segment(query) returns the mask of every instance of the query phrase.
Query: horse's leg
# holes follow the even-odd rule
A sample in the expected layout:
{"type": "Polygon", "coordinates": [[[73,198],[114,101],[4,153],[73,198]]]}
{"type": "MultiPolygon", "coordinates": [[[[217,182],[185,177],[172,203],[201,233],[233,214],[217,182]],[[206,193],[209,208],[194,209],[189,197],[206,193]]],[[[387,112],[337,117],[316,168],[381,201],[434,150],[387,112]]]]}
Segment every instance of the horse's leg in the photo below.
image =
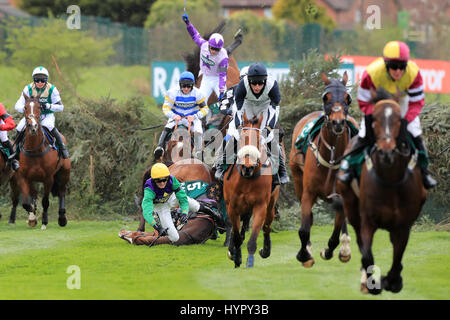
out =
{"type": "Polygon", "coordinates": [[[410,226],[399,228],[400,229],[390,231],[390,239],[394,249],[393,254],[393,263],[391,269],[388,273],[386,277],[382,277],[382,288],[391,292],[396,293],[400,292],[403,286],[401,274],[403,267],[401,263],[402,259],[409,238],[410,230],[410,226]]]}
{"type": "Polygon", "coordinates": [[[302,197],[301,209],[302,213],[302,219],[301,226],[299,230],[299,235],[301,242],[301,248],[297,255],[297,260],[301,262],[304,267],[308,268],[313,266],[314,262],[314,258],[312,257],[310,237],[310,230],[313,223],[313,217],[311,209],[315,201],[316,196],[309,193],[304,193],[302,197]]]}
{"type": "Polygon", "coordinates": [[[16,210],[19,202],[20,194],[20,190],[18,185],[15,179],[13,177],[10,182],[11,194],[12,206],[9,219],[9,224],[13,225],[15,224],[16,216],[16,210]]]}
{"type": "Polygon", "coordinates": [[[22,205],[24,209],[28,212],[29,216],[28,221],[28,225],[32,227],[35,227],[37,223],[35,214],[34,213],[35,209],[34,200],[30,194],[30,186],[22,177],[19,182],[20,187],[22,194],[22,205]]]}
{"type": "Polygon", "coordinates": [[[270,236],[271,228],[271,224],[273,221],[275,213],[275,207],[274,205],[271,209],[267,210],[267,213],[263,227],[264,239],[264,244],[263,249],[260,250],[259,253],[262,258],[266,258],[270,256],[271,252],[271,240],[270,236]]]}
{"type": "Polygon", "coordinates": [[[362,221],[360,233],[361,237],[361,245],[360,249],[362,256],[362,266],[361,273],[362,271],[361,284],[361,291],[364,293],[378,294],[381,293],[381,284],[378,279],[374,278],[373,272],[376,271],[374,263],[374,258],[372,252],[372,244],[373,238],[376,228],[365,221],[363,217],[362,221]]]}
{"type": "Polygon", "coordinates": [[[250,213],[246,213],[242,215],[241,214],[242,224],[240,235],[241,235],[242,243],[245,239],[245,234],[249,229],[249,224],[251,216],[251,211],[250,213]]]}
{"type": "Polygon", "coordinates": [[[344,221],[341,229],[342,233],[341,238],[340,236],[341,247],[339,251],[339,260],[344,263],[349,261],[351,258],[351,250],[350,243],[351,239],[348,233],[347,224],[344,213],[341,214],[344,216],[344,221]]]}
{"type": "Polygon", "coordinates": [[[342,244],[341,249],[339,253],[339,257],[340,261],[344,262],[348,262],[351,256],[349,244],[350,238],[348,235],[344,212],[340,211],[335,211],[335,219],[334,228],[331,236],[328,242],[328,248],[323,249],[320,253],[320,255],[323,259],[328,260],[333,257],[333,252],[339,243],[339,236],[342,230],[343,233],[341,238],[342,244]]]}
{"type": "Polygon", "coordinates": [[[252,232],[247,244],[248,255],[246,267],[250,268],[254,266],[254,254],[257,248],[257,239],[262,226],[265,220],[266,216],[267,209],[268,203],[263,203],[262,205],[254,206],[253,209],[253,217],[252,232]]]}
{"type": "Polygon", "coordinates": [[[231,233],[231,224],[229,219],[227,215],[227,219],[225,220],[226,230],[225,235],[226,233],[225,240],[223,246],[228,247],[230,243],[231,233]]]}
{"type": "Polygon", "coordinates": [[[44,184],[44,195],[42,199],[43,212],[42,217],[42,224],[41,229],[44,230],[46,229],[46,225],[48,224],[48,214],[49,200],[49,196],[53,182],[53,179],[48,179],[44,184]]]}
{"type": "Polygon", "coordinates": [[[240,216],[235,213],[230,207],[227,207],[227,211],[229,215],[232,226],[231,239],[228,252],[228,257],[235,262],[235,268],[238,268],[242,262],[242,256],[241,251],[242,239],[239,231],[240,223],[240,216]]]}

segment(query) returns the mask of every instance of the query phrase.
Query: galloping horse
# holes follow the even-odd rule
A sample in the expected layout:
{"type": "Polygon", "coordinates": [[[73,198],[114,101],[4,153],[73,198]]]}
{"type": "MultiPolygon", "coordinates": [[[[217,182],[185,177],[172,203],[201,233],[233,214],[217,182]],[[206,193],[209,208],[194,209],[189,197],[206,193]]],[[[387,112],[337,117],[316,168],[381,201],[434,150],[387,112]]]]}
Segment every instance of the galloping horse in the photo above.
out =
{"type": "Polygon", "coordinates": [[[228,215],[232,225],[232,230],[228,253],[228,257],[234,261],[235,267],[239,267],[242,262],[241,248],[245,235],[245,225],[249,223],[250,218],[253,214],[253,222],[251,235],[247,245],[248,255],[246,267],[254,267],[254,256],[257,246],[257,238],[262,226],[264,234],[264,247],[259,252],[262,258],[269,258],[271,251],[270,228],[275,212],[275,205],[279,195],[279,184],[272,191],[272,171],[270,161],[263,150],[264,146],[260,141],[262,137],[260,130],[263,114],[259,119],[255,118],[249,120],[244,112],[244,121],[240,136],[240,147],[237,156],[237,163],[226,171],[223,183],[224,197],[228,215]],[[244,225],[240,233],[240,220],[244,220],[244,225]]]}
{"type": "Polygon", "coordinates": [[[401,115],[400,106],[387,92],[377,89],[377,96],[372,92],[372,101],[375,105],[373,113],[373,128],[376,144],[372,148],[365,151],[365,162],[362,166],[361,171],[359,190],[359,197],[351,187],[347,186],[338,180],[336,188],[343,201],[343,207],[348,220],[354,228],[357,238],[357,242],[362,255],[362,266],[361,291],[365,293],[378,294],[383,289],[396,293],[400,291],[403,285],[401,276],[402,266],[401,262],[408,240],[411,227],[419,215],[426,198],[427,193],[422,183],[420,168],[416,165],[417,155],[410,146],[398,142],[405,139],[406,132],[400,132],[400,123],[401,115]],[[393,264],[386,277],[377,280],[372,273],[374,266],[374,260],[371,248],[374,233],[379,228],[387,230],[390,234],[390,239],[393,246],[393,264]]]}
{"type": "MultiPolygon", "coordinates": [[[[181,182],[190,181],[200,180],[210,185],[216,182],[213,174],[210,167],[198,159],[193,158],[191,159],[186,159],[178,161],[171,165],[169,168],[170,173],[177,178],[177,180],[181,182]]],[[[143,188],[146,182],[151,176],[151,167],[145,171],[142,180],[142,193],[141,197],[143,197],[143,188]]],[[[145,220],[142,214],[142,209],[139,202],[140,212],[140,221],[138,231],[145,231],[145,220]]]]}
{"type": "MultiPolygon", "coordinates": [[[[325,115],[321,119],[322,111],[317,111],[309,114],[302,118],[295,126],[292,139],[292,147],[290,153],[290,165],[293,177],[296,194],[301,203],[301,226],[299,230],[299,235],[301,242],[301,248],[297,255],[297,259],[301,262],[303,266],[309,268],[315,263],[311,252],[310,231],[313,221],[312,208],[318,197],[330,203],[329,195],[333,193],[337,172],[340,164],[336,163],[336,159],[343,155],[345,149],[351,138],[351,130],[347,121],[347,118],[357,127],[356,121],[347,115],[347,110],[343,107],[350,104],[351,100],[345,89],[345,85],[348,79],[346,72],[341,82],[337,80],[330,80],[322,73],[322,79],[326,87],[330,89],[334,86],[340,90],[341,98],[337,97],[339,91],[327,90],[323,97],[324,105],[330,105],[329,109],[325,111],[325,115]],[[296,139],[311,122],[311,120],[323,121],[320,131],[312,141],[308,135],[307,148],[305,158],[296,147],[296,139]]],[[[321,257],[327,260],[333,256],[333,252],[339,243],[339,236],[342,229],[341,239],[342,245],[338,258],[343,262],[349,261],[351,256],[349,243],[351,238],[348,236],[344,213],[338,210],[335,214],[334,229],[328,243],[328,247],[321,252],[321,257]]]]}
{"type": "MultiPolygon", "coordinates": [[[[29,214],[28,224],[33,227],[37,225],[36,214],[36,207],[37,191],[32,183],[37,182],[43,182],[44,186],[44,195],[42,201],[43,210],[42,219],[42,229],[46,229],[48,222],[49,195],[51,191],[54,196],[59,196],[59,215],[58,224],[63,227],[67,224],[65,204],[65,198],[66,186],[69,180],[71,166],[70,159],[63,159],[48,141],[48,134],[41,126],[40,121],[41,110],[39,100],[39,96],[30,98],[24,94],[25,102],[25,114],[26,123],[25,136],[23,144],[20,148],[20,167],[15,176],[17,183],[22,195],[22,203],[24,208],[29,214]]],[[[15,215],[10,217],[10,222],[14,223],[15,219],[15,215]]]]}

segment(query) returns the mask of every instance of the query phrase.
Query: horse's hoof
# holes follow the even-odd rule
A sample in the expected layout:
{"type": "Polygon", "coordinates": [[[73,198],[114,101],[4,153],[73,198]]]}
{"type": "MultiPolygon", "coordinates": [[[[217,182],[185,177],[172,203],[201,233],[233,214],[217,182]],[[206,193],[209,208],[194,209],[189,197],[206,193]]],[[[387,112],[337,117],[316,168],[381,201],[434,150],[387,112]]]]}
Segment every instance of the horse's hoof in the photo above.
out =
{"type": "Polygon", "coordinates": [[[315,262],[313,258],[307,261],[302,263],[303,267],[307,268],[311,268],[314,264],[315,262]]]}
{"type": "Polygon", "coordinates": [[[28,225],[31,227],[35,227],[37,224],[37,220],[28,220],[28,225]]]}
{"type": "Polygon", "coordinates": [[[403,286],[402,280],[400,276],[400,278],[399,281],[394,281],[396,282],[390,281],[389,281],[388,277],[382,276],[381,278],[381,282],[382,288],[393,293],[397,293],[401,291],[403,286]]]}
{"type": "Polygon", "coordinates": [[[368,288],[366,283],[361,283],[360,289],[363,294],[367,294],[369,293],[373,295],[381,294],[382,290],[381,288],[374,288],[370,289],[368,288]]]}
{"type": "Polygon", "coordinates": [[[260,249],[259,252],[260,256],[265,259],[266,257],[267,259],[270,255],[270,250],[267,250],[267,251],[263,249],[260,249]]]}
{"type": "Polygon", "coordinates": [[[41,230],[46,230],[46,225],[43,224],[41,227],[41,230]]]}
{"type": "Polygon", "coordinates": [[[325,248],[326,249],[323,249],[320,253],[320,257],[325,260],[330,260],[333,256],[333,254],[328,254],[329,250],[325,248]]]}
{"type": "Polygon", "coordinates": [[[231,260],[233,260],[233,257],[230,251],[228,249],[227,253],[227,257],[231,260]]]}
{"type": "Polygon", "coordinates": [[[67,221],[66,217],[60,217],[59,219],[58,217],[58,222],[59,226],[63,227],[66,226],[67,222],[67,221]]]}
{"type": "Polygon", "coordinates": [[[10,226],[14,227],[15,226],[15,222],[8,222],[10,226]]]}
{"type": "Polygon", "coordinates": [[[344,263],[346,263],[346,262],[350,261],[351,257],[351,254],[347,256],[345,256],[340,253],[339,256],[339,260],[344,263]]]}

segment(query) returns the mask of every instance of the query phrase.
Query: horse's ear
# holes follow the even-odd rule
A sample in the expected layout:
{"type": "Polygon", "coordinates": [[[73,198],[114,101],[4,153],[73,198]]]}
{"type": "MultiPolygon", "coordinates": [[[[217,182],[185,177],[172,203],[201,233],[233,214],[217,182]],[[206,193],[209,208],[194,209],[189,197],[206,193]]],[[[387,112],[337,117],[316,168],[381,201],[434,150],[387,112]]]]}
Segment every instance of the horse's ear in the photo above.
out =
{"type": "Polygon", "coordinates": [[[343,75],[342,81],[341,81],[344,86],[345,86],[348,80],[348,75],[346,70],[343,75]]]}
{"type": "Polygon", "coordinates": [[[325,85],[329,85],[331,82],[328,78],[325,73],[322,73],[321,76],[323,81],[325,85]]]}
{"type": "Polygon", "coordinates": [[[31,98],[24,93],[24,92],[22,94],[26,102],[27,101],[31,98]]]}

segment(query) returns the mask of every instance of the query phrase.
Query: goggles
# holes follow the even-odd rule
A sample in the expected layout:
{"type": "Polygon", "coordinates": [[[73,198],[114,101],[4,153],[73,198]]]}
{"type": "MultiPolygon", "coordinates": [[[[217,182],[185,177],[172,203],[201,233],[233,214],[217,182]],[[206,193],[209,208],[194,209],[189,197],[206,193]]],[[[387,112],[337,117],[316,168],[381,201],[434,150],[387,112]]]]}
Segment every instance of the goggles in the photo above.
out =
{"type": "Polygon", "coordinates": [[[260,85],[260,86],[265,84],[265,80],[249,80],[250,84],[253,85],[260,85]]]}
{"type": "Polygon", "coordinates": [[[217,51],[216,52],[220,51],[220,48],[217,48],[209,46],[209,49],[213,51],[217,51]]]}
{"type": "Polygon", "coordinates": [[[154,182],[157,183],[167,182],[169,179],[169,177],[167,177],[163,178],[153,179],[154,182]]]}
{"type": "Polygon", "coordinates": [[[46,83],[48,80],[48,78],[33,78],[33,81],[37,83],[42,82],[42,83],[46,83]]]}
{"type": "Polygon", "coordinates": [[[387,61],[386,64],[387,68],[394,70],[400,69],[401,70],[405,70],[407,65],[407,62],[405,61],[387,61]]]}

